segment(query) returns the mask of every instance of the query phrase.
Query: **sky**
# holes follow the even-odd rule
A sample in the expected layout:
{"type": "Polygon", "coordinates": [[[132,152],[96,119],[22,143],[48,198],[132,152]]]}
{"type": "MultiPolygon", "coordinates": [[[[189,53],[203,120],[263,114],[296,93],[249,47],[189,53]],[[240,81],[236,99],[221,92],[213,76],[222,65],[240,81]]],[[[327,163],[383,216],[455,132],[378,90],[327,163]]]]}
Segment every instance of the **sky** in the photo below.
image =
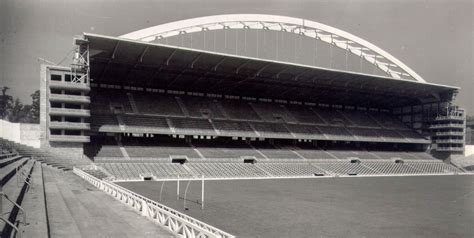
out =
{"type": "Polygon", "coordinates": [[[211,15],[245,13],[282,15],[312,20],[341,29],[369,41],[388,52],[403,62],[429,82],[462,87],[456,102],[472,115],[474,111],[474,72],[472,68],[474,51],[474,1],[470,0],[239,0],[204,0],[200,1],[166,0],[94,0],[0,0],[0,87],[6,86],[10,87],[10,94],[27,103],[31,102],[29,95],[39,88],[39,72],[41,61],[37,58],[41,58],[58,63],[72,50],[74,36],[87,32],[113,36],[117,36],[148,27],[178,20],[211,15]]]}

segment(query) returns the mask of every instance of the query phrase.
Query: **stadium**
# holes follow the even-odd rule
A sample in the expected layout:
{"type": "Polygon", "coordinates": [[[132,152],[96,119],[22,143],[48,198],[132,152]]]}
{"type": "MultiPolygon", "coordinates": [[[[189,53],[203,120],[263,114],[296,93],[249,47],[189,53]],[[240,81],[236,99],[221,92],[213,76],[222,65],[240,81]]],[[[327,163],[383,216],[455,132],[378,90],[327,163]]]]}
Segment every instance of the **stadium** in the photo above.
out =
{"type": "Polygon", "coordinates": [[[41,65],[39,145],[33,146],[10,139],[5,132],[0,139],[3,196],[11,201],[2,205],[11,214],[4,218],[2,237],[106,237],[110,236],[151,237],[405,237],[470,237],[473,233],[472,172],[450,161],[465,151],[466,114],[454,101],[461,88],[428,82],[392,55],[369,42],[342,30],[310,20],[272,15],[234,14],[195,18],[154,26],[117,37],[88,33],[75,37],[73,60],[70,66],[41,65]],[[283,42],[271,43],[277,58],[250,57],[238,54],[237,49],[249,37],[239,38],[238,31],[251,31],[257,56],[266,44],[265,33],[280,32],[330,47],[325,57],[333,59],[333,50],[338,50],[343,62],[341,67],[323,67],[278,59],[278,52],[285,54],[283,42]],[[186,37],[197,34],[203,43],[224,44],[235,32],[235,53],[196,48],[185,44],[186,37]],[[361,72],[362,65],[370,66],[373,73],[361,72]],[[218,42],[225,35],[225,42],[218,42]]]}

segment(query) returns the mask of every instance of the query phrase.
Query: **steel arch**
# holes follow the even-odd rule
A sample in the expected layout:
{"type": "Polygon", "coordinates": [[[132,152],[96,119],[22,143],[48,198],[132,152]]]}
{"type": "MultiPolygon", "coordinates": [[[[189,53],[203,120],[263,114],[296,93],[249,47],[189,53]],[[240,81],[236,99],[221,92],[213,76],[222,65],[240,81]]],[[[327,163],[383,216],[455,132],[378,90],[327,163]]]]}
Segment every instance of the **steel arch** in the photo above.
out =
{"type": "Polygon", "coordinates": [[[427,82],[406,65],[396,58],[382,49],[363,39],[342,30],[323,24],[309,20],[298,18],[274,15],[250,14],[231,14],[227,15],[218,15],[195,18],[172,22],[143,29],[119,36],[123,38],[148,42],[158,39],[161,39],[177,35],[203,31],[233,29],[248,29],[265,30],[282,31],[297,34],[315,39],[330,44],[347,51],[361,58],[374,65],[395,79],[414,80],[421,82],[427,82]]]}

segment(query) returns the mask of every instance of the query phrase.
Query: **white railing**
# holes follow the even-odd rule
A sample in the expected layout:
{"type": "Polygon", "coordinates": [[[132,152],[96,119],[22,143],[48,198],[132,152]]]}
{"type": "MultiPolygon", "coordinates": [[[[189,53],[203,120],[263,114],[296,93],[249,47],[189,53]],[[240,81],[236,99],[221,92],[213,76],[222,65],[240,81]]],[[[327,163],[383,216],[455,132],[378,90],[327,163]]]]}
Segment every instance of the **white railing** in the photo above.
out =
{"type": "Polygon", "coordinates": [[[126,204],[147,218],[169,229],[174,233],[184,238],[212,238],[216,237],[229,238],[233,238],[234,236],[214,227],[182,213],[158,203],[152,200],[131,191],[113,183],[101,180],[75,167],[74,166],[73,172],[77,175],[101,190],[112,196],[123,203],[126,204]]]}
{"type": "Polygon", "coordinates": [[[430,125],[429,129],[430,128],[463,128],[466,126],[463,124],[459,124],[449,123],[447,124],[440,124],[430,125]]]}

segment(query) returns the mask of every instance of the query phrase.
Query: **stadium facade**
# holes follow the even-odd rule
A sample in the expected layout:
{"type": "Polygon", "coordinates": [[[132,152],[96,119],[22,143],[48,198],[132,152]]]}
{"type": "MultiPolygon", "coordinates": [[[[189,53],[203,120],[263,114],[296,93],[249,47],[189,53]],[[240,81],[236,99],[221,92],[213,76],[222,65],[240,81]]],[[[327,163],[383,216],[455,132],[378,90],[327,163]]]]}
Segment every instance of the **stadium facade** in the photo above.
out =
{"type": "Polygon", "coordinates": [[[328,34],[333,44],[363,58],[386,72],[388,76],[381,76],[200,50],[154,43],[151,40],[202,30],[218,30],[236,27],[230,23],[238,21],[240,29],[253,28],[252,19],[259,18],[261,30],[273,30],[267,21],[280,21],[280,31],[287,31],[286,27],[297,24],[293,18],[247,15],[230,15],[226,17],[209,17],[194,19],[142,30],[119,37],[113,37],[86,33],[74,39],[75,49],[74,63],[69,67],[43,65],[41,72],[41,115],[42,147],[54,152],[76,158],[88,157],[96,162],[112,161],[132,158],[158,161],[183,163],[215,158],[224,161],[251,163],[270,161],[325,159],[357,161],[361,159],[385,159],[399,161],[422,158],[448,159],[450,155],[462,153],[464,148],[465,112],[453,103],[460,88],[427,82],[405,65],[385,51],[351,34],[317,23],[305,21],[291,32],[326,41],[328,34]],[[311,36],[311,26],[315,35],[311,36]]]}

